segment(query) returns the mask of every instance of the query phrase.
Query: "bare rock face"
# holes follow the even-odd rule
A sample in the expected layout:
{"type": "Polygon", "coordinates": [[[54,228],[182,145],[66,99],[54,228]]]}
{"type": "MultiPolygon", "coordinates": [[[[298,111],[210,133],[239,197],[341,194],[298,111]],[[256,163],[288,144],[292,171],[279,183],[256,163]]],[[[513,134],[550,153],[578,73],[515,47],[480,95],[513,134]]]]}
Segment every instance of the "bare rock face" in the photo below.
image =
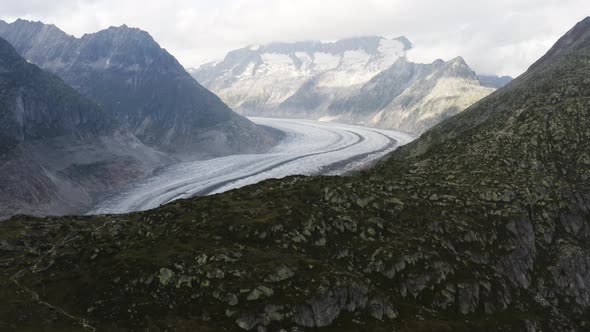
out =
{"type": "Polygon", "coordinates": [[[0,38],[0,72],[1,104],[0,115],[2,132],[0,134],[0,153],[6,153],[20,143],[40,139],[48,139],[56,137],[69,135],[73,136],[100,135],[111,133],[116,129],[116,124],[110,116],[104,112],[94,103],[82,97],[57,77],[49,74],[24,60],[6,40],[0,38]]]}
{"type": "Polygon", "coordinates": [[[18,20],[13,23],[0,26],[0,36],[6,38],[24,58],[57,75],[83,95],[93,100],[115,119],[126,126],[145,144],[170,152],[189,157],[260,151],[272,146],[277,140],[276,134],[271,133],[236,114],[217,97],[194,80],[184,69],[173,56],[159,46],[147,32],[126,26],[114,27],[78,38],[67,35],[56,27],[38,22],[18,20]]]}
{"type": "Polygon", "coordinates": [[[105,112],[96,104],[82,96],[56,76],[48,73],[22,59],[8,42],[0,38],[0,120],[0,188],[0,219],[17,213],[38,214],[55,214],[82,213],[91,206],[95,198],[101,194],[149,174],[152,170],[171,162],[171,158],[144,145],[132,134],[118,125],[115,119],[105,112]]]}

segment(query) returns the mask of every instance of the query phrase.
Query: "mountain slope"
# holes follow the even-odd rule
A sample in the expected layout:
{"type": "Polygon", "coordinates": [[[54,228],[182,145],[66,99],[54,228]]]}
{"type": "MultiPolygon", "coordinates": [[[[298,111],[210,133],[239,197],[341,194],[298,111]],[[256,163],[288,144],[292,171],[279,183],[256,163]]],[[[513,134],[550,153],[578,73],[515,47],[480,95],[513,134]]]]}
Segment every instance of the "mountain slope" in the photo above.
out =
{"type": "Polygon", "coordinates": [[[549,53],[515,81],[456,116],[442,122],[368,172],[352,177],[295,177],[270,181],[219,195],[175,202],[155,210],[121,216],[74,217],[49,220],[20,217],[0,225],[0,291],[5,301],[0,305],[0,320],[24,330],[50,326],[59,329],[88,326],[106,329],[238,330],[296,330],[320,328],[341,331],[588,331],[590,310],[590,185],[590,21],[588,17],[562,38],[549,53]]]}
{"type": "Polygon", "coordinates": [[[46,73],[37,67],[29,64],[19,56],[7,41],[0,39],[0,103],[0,154],[8,151],[20,143],[36,139],[46,139],[66,135],[98,135],[113,131],[117,124],[95,104],[82,97],[57,77],[46,73]],[[30,112],[34,109],[39,112],[30,112]]]}
{"type": "Polygon", "coordinates": [[[264,109],[276,107],[292,96],[309,81],[314,81],[317,86],[327,89],[346,88],[364,83],[381,71],[389,67],[411,47],[411,43],[404,37],[389,39],[378,37],[361,37],[329,43],[315,42],[277,43],[240,49],[230,52],[222,62],[207,64],[192,72],[193,76],[217,94],[231,106],[245,114],[263,115],[264,109]]]}
{"type": "Polygon", "coordinates": [[[116,121],[94,103],[80,95],[56,76],[48,73],[22,59],[8,42],[0,37],[0,218],[20,213],[41,214],[81,213],[87,209],[95,196],[141,177],[155,168],[166,164],[170,159],[155,151],[146,147],[131,134],[119,127],[116,121]]]}
{"type": "Polygon", "coordinates": [[[13,44],[23,57],[58,75],[84,95],[94,100],[123,124],[127,125],[144,143],[161,148],[169,152],[188,155],[216,155],[240,152],[255,152],[269,147],[277,139],[272,134],[234,113],[216,96],[196,82],[183,68],[173,56],[159,46],[147,32],[125,26],[114,27],[78,38],[66,34],[54,26],[21,20],[0,27],[0,34],[13,44]]]}
{"type": "Polygon", "coordinates": [[[377,127],[401,130],[418,134],[428,129],[442,120],[458,113],[489,94],[495,90],[480,86],[477,76],[469,67],[462,58],[459,57],[447,62],[438,60],[431,64],[415,64],[403,59],[398,60],[393,66],[375,77],[361,88],[358,92],[344,98],[337,99],[329,106],[329,115],[333,120],[360,123],[377,127]]]}
{"type": "Polygon", "coordinates": [[[335,121],[393,129],[419,134],[440,121],[463,110],[495,89],[482,87],[477,76],[460,57],[445,64],[442,60],[426,65],[412,63],[406,60],[405,52],[411,48],[411,43],[403,37],[392,40],[376,37],[366,37],[327,43],[314,42],[286,44],[281,43],[237,50],[229,53],[222,62],[204,65],[192,74],[243,114],[253,115],[335,121]]]}

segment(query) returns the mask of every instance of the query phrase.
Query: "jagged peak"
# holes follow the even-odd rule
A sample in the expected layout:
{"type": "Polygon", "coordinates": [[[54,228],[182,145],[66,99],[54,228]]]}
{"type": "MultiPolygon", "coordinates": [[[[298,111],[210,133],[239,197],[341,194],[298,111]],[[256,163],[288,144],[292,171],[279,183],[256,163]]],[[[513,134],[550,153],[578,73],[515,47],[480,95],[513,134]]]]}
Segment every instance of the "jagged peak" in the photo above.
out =
{"type": "Polygon", "coordinates": [[[109,34],[113,33],[120,34],[128,36],[140,36],[147,39],[155,42],[149,33],[145,31],[135,27],[130,27],[125,24],[118,26],[111,26],[105,29],[101,30],[97,32],[93,32],[84,34],[81,38],[77,38],[73,36],[68,34],[55,25],[53,24],[48,24],[41,21],[35,21],[18,18],[14,22],[10,23],[0,20],[0,26],[7,25],[13,25],[17,27],[34,27],[40,30],[42,29],[52,31],[68,37],[73,38],[79,39],[88,38],[94,35],[105,33],[109,34]]]}
{"type": "Polygon", "coordinates": [[[432,63],[433,66],[440,66],[445,64],[445,61],[439,58],[439,59],[434,60],[432,63]]]}
{"type": "Polygon", "coordinates": [[[463,57],[459,56],[444,63],[438,70],[438,75],[454,77],[460,77],[472,80],[477,80],[477,76],[475,72],[471,68],[464,59],[463,57]]]}
{"type": "Polygon", "coordinates": [[[11,24],[22,25],[26,25],[43,26],[53,28],[61,31],[58,27],[53,24],[51,24],[45,23],[41,21],[37,21],[29,20],[18,18],[11,24]]]}
{"type": "Polygon", "coordinates": [[[90,38],[99,38],[102,36],[108,36],[111,38],[113,37],[118,40],[130,40],[137,41],[141,43],[147,43],[157,45],[159,46],[153,38],[148,32],[138,28],[134,27],[130,27],[125,24],[118,26],[111,26],[105,29],[92,33],[85,34],[81,39],[90,38]]]}
{"type": "Polygon", "coordinates": [[[130,27],[125,24],[123,24],[119,26],[110,26],[106,29],[100,31],[110,31],[121,32],[132,33],[145,34],[149,35],[150,34],[146,31],[136,27],[130,27]]]}
{"type": "Polygon", "coordinates": [[[466,62],[463,57],[459,56],[457,56],[449,61],[448,64],[456,66],[468,66],[466,62]]]}
{"type": "Polygon", "coordinates": [[[16,27],[20,30],[21,29],[30,30],[39,32],[40,31],[48,32],[57,35],[74,38],[74,37],[68,34],[53,24],[48,24],[41,21],[35,21],[18,18],[11,23],[7,23],[3,21],[1,21],[5,24],[0,23],[0,25],[7,27],[11,26],[16,27]]]}
{"type": "Polygon", "coordinates": [[[139,33],[144,33],[149,34],[148,32],[139,28],[135,27],[131,27],[126,24],[123,24],[119,26],[110,26],[106,29],[105,30],[119,31],[123,31],[139,33]]]}

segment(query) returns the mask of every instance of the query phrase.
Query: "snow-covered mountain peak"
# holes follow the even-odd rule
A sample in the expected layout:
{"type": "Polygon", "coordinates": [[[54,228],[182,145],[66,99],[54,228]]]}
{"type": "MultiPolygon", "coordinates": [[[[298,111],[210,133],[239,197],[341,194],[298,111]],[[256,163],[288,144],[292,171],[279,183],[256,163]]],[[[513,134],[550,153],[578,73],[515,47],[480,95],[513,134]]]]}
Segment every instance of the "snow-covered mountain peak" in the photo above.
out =
{"type": "Polygon", "coordinates": [[[198,81],[215,91],[232,107],[239,108],[245,105],[260,104],[280,104],[296,93],[306,83],[312,81],[319,87],[330,88],[347,88],[364,84],[377,74],[391,66],[411,48],[412,44],[404,37],[391,39],[375,36],[344,39],[333,42],[308,41],[289,43],[274,43],[250,46],[230,52],[221,62],[207,64],[192,72],[198,81]]]}
{"type": "Polygon", "coordinates": [[[311,55],[318,52],[336,55],[342,54],[348,51],[363,51],[368,54],[373,55],[389,55],[394,54],[400,51],[407,51],[413,46],[405,37],[401,37],[393,39],[389,39],[377,36],[369,36],[367,37],[359,37],[343,39],[333,42],[309,41],[290,43],[272,43],[265,45],[259,47],[256,51],[270,53],[292,54],[298,52],[303,52],[311,55]]]}

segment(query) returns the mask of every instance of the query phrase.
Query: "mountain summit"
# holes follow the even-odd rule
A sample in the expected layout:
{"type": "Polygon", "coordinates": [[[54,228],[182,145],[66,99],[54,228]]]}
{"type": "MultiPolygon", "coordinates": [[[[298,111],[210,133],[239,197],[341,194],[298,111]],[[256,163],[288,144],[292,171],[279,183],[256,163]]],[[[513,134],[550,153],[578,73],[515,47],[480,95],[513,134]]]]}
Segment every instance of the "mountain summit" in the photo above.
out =
{"type": "Polygon", "coordinates": [[[116,120],[92,101],[82,96],[59,78],[24,60],[8,42],[0,37],[0,215],[0,219],[19,213],[44,214],[82,213],[88,209],[97,195],[125,184],[132,180],[140,178],[171,161],[168,157],[145,146],[133,135],[119,125],[116,120]]]}
{"type": "Polygon", "coordinates": [[[159,46],[147,32],[125,26],[113,27],[77,38],[68,35],[54,26],[36,22],[18,20],[11,24],[0,25],[0,34],[13,44],[19,53],[29,61],[55,73],[84,95],[95,101],[113,116],[128,127],[145,143],[181,155],[191,156],[206,155],[220,155],[239,152],[255,152],[269,147],[276,139],[273,135],[244,118],[234,113],[219,98],[196,82],[184,69],[173,56],[159,46]]]}
{"type": "Polygon", "coordinates": [[[307,82],[312,81],[319,86],[329,88],[342,88],[364,83],[376,74],[390,66],[411,48],[411,43],[404,37],[389,39],[381,37],[360,37],[331,42],[321,42],[317,41],[288,43],[276,43],[240,49],[228,53],[223,61],[205,65],[191,72],[195,78],[214,91],[231,106],[248,114],[248,109],[266,108],[279,105],[297,93],[307,82]]]}

